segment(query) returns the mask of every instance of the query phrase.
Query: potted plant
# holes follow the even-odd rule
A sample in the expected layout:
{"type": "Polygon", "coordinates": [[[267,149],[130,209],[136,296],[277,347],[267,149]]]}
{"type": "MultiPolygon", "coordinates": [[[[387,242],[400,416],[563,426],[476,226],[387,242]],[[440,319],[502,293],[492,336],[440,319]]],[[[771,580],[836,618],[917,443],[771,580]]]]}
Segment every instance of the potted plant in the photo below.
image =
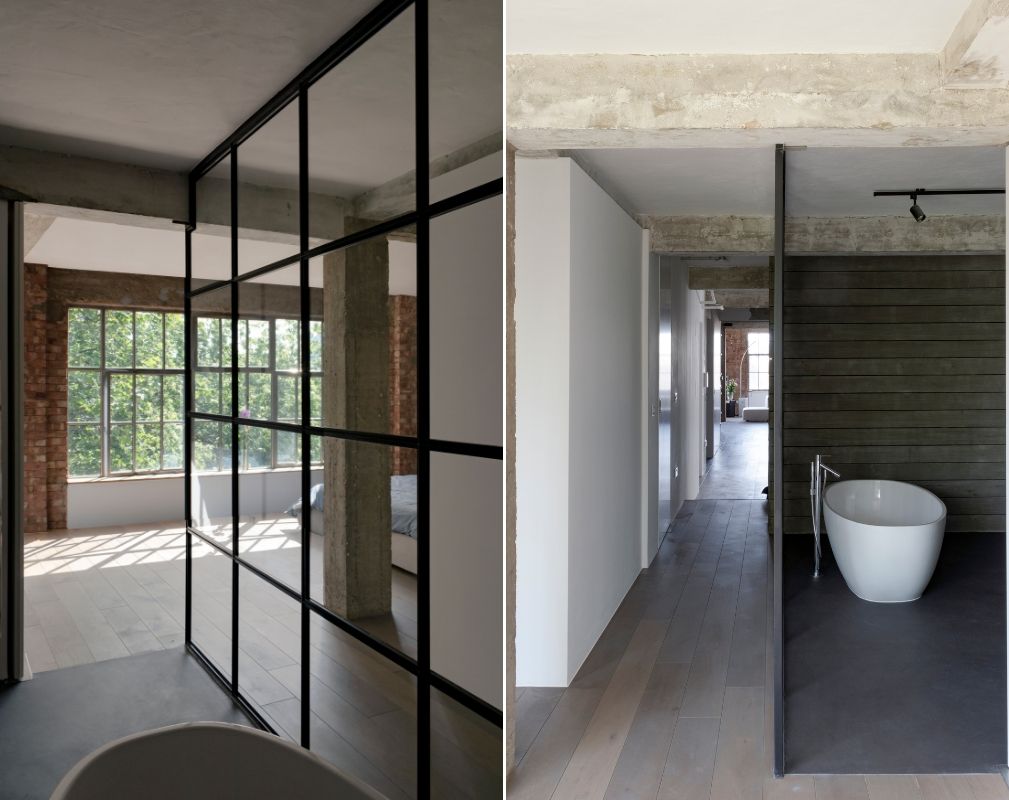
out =
{"type": "Polygon", "coordinates": [[[726,409],[726,417],[736,417],[738,412],[735,396],[737,388],[737,383],[734,378],[730,378],[726,381],[725,388],[725,392],[727,400],[726,409]]]}

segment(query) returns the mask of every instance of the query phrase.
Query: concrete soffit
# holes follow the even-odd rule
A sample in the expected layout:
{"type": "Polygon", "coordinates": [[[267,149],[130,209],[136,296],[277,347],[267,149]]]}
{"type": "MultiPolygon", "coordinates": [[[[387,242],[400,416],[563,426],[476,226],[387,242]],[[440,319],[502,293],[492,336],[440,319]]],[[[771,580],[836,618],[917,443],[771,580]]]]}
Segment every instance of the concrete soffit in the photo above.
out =
{"type": "Polygon", "coordinates": [[[508,137],[521,153],[597,148],[726,147],[772,146],[778,142],[809,146],[974,146],[1006,144],[1009,134],[1009,0],[973,0],[941,52],[912,54],[668,55],[596,54],[560,55],[513,54],[506,57],[508,137]]]}

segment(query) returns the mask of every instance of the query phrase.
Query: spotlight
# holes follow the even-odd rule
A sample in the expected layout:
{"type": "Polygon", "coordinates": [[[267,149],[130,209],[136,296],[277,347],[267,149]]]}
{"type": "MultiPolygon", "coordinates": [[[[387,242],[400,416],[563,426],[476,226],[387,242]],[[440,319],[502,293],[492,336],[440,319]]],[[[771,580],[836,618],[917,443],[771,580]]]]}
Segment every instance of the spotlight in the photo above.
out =
{"type": "Polygon", "coordinates": [[[910,197],[912,200],[912,205],[909,210],[916,222],[921,223],[927,218],[926,215],[917,203],[917,193],[911,193],[910,197]]]}

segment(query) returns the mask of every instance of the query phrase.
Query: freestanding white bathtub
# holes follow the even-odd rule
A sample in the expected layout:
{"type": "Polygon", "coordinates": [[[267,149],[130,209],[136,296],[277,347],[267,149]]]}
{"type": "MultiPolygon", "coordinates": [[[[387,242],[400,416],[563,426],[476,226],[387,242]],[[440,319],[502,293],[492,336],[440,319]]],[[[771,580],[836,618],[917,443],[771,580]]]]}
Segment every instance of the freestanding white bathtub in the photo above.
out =
{"type": "Polygon", "coordinates": [[[384,800],[384,796],[299,746],[265,732],[239,725],[207,722],[176,725],[132,735],[107,744],[83,759],[64,777],[51,796],[51,800],[122,800],[137,798],[148,800],[312,800],[319,798],[338,800],[384,800]]]}
{"type": "Polygon", "coordinates": [[[838,566],[850,590],[864,601],[892,603],[913,601],[920,597],[932,576],[940,553],[946,520],[946,508],[942,501],[929,491],[911,484],[886,480],[845,480],[830,485],[824,493],[823,508],[829,542],[838,566]]]}

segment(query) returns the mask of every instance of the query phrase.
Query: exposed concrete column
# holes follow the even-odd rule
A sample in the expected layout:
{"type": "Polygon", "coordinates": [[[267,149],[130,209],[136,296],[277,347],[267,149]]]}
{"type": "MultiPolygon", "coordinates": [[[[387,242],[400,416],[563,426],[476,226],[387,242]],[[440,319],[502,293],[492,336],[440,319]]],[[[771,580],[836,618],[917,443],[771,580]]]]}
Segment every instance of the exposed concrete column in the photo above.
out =
{"type": "MultiPolygon", "coordinates": [[[[325,426],[372,432],[386,432],[389,428],[389,393],[388,242],[382,237],[324,257],[324,313],[323,410],[325,426]]],[[[390,447],[326,438],[323,449],[325,473],[324,530],[324,604],[334,612],[351,619],[387,614],[391,609],[391,574],[390,447]]]]}

